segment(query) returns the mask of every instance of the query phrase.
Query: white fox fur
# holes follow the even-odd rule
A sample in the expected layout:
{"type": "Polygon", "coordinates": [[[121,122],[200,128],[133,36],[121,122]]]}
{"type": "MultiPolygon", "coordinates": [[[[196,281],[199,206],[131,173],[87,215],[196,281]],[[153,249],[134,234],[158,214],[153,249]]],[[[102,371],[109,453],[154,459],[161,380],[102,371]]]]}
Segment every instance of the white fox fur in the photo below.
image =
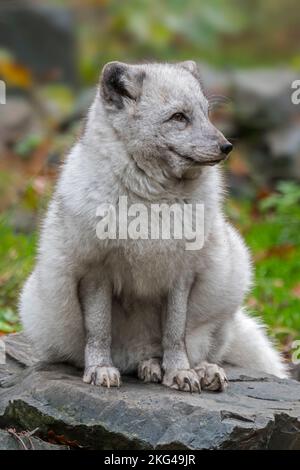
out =
{"type": "Polygon", "coordinates": [[[180,64],[158,64],[132,65],[110,63],[104,68],[96,97],[88,115],[83,135],[70,152],[64,165],[42,229],[36,266],[24,287],[20,302],[20,313],[25,331],[42,360],[50,362],[68,361],[85,368],[84,380],[99,385],[119,385],[121,373],[138,371],[139,377],[147,381],[162,381],[166,385],[184,390],[193,390],[201,386],[215,390],[224,388],[226,380],[223,370],[210,364],[229,363],[266,372],[281,377],[287,376],[285,366],[259,323],[240,308],[251,283],[251,265],[248,251],[238,233],[225,219],[222,209],[222,181],[219,168],[215,164],[225,156],[219,147],[228,143],[224,137],[208,120],[208,104],[199,82],[196,64],[190,61],[180,64]],[[99,240],[96,235],[96,208],[103,203],[118,205],[120,196],[128,196],[128,203],[176,202],[182,204],[189,202],[203,202],[205,209],[205,239],[203,249],[196,251],[186,251],[183,240],[99,240]]]}

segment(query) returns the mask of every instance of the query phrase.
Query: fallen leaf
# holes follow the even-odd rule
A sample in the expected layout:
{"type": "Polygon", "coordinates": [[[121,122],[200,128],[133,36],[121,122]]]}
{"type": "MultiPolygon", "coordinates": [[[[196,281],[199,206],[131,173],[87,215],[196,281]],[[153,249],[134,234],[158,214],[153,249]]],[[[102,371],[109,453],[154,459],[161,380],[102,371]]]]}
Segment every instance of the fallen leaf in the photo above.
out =
{"type": "Polygon", "coordinates": [[[291,291],[292,293],[295,297],[300,299],[300,283],[298,283],[291,291]]]}
{"type": "Polygon", "coordinates": [[[31,87],[33,83],[33,79],[30,71],[25,67],[9,60],[2,60],[0,63],[0,75],[5,82],[13,86],[17,86],[21,88],[25,88],[26,89],[31,87]]]}
{"type": "Polygon", "coordinates": [[[55,432],[51,430],[49,431],[48,432],[48,441],[53,444],[60,444],[72,447],[80,447],[79,443],[75,439],[74,441],[70,440],[69,440],[63,435],[58,435],[54,433],[55,432]]]}
{"type": "Polygon", "coordinates": [[[286,244],[282,245],[274,246],[266,250],[260,251],[255,254],[254,258],[255,262],[270,258],[270,257],[274,256],[282,258],[290,256],[295,250],[295,246],[292,244],[286,244]]]}

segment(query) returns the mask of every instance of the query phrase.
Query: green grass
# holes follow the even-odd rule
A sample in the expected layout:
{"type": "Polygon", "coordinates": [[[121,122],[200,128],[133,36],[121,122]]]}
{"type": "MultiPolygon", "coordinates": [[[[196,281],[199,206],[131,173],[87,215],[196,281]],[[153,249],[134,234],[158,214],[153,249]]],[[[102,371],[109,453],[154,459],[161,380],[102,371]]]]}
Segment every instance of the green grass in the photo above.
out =
{"type": "Polygon", "coordinates": [[[32,268],[34,262],[36,235],[34,234],[27,235],[20,233],[15,233],[8,223],[5,217],[1,217],[0,220],[0,311],[0,332],[7,333],[18,331],[20,327],[17,314],[16,315],[18,299],[21,286],[32,268]]]}
{"type": "Polygon", "coordinates": [[[254,254],[257,254],[258,260],[256,263],[256,281],[253,293],[258,302],[259,313],[263,315],[267,323],[278,333],[288,331],[295,336],[300,333],[300,293],[297,288],[300,282],[300,247],[287,244],[271,244],[274,238],[280,240],[283,228],[278,224],[271,221],[256,223],[245,236],[249,246],[253,248],[254,254]],[[264,247],[260,246],[258,242],[260,237],[264,247]],[[259,260],[261,253],[262,259],[259,260]]]}
{"type": "MultiPolygon", "coordinates": [[[[255,274],[254,285],[248,300],[249,309],[255,314],[261,316],[270,328],[271,333],[283,344],[289,343],[300,335],[300,206],[299,201],[289,200],[284,204],[286,196],[280,192],[272,205],[272,196],[258,204],[255,208],[249,202],[239,203],[231,201],[228,206],[228,213],[239,228],[252,252],[254,262],[255,274]],[[278,204],[284,205],[279,207],[278,204]]],[[[289,193],[295,191],[296,185],[292,186],[288,189],[289,193]]]]}

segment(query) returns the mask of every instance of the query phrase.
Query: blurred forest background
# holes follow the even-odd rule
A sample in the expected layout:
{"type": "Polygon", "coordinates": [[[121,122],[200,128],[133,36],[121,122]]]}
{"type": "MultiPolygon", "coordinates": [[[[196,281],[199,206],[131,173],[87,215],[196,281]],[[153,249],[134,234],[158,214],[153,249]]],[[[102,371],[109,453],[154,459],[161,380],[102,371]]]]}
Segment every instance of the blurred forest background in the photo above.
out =
{"type": "Polygon", "coordinates": [[[61,162],[80,131],[81,121],[91,102],[102,66],[109,60],[132,61],[174,61],[193,59],[199,62],[207,92],[219,96],[227,96],[230,100],[215,99],[225,105],[213,111],[212,118],[236,147],[224,169],[228,186],[229,198],[226,208],[229,218],[240,229],[252,251],[255,265],[255,285],[247,300],[248,308],[256,315],[262,316],[284,352],[289,355],[292,341],[300,336],[300,107],[291,103],[292,81],[300,77],[300,10],[298,0],[174,0],[156,1],[144,0],[122,1],[112,0],[58,1],[0,0],[0,79],[6,83],[7,103],[0,105],[0,334],[18,331],[17,301],[20,287],[32,268],[36,251],[37,231],[52,190],[61,162]]]}

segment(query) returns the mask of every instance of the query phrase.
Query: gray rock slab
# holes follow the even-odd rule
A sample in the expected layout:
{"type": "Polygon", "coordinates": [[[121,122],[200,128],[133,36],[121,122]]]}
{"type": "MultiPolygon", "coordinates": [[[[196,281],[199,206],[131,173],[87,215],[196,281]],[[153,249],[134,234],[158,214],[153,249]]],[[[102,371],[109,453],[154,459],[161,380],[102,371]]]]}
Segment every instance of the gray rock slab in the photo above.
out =
{"type": "Polygon", "coordinates": [[[85,448],[98,449],[243,449],[300,449],[300,383],[293,380],[283,380],[253,371],[234,368],[227,369],[230,382],[227,390],[223,393],[204,392],[200,395],[174,391],[157,384],[144,384],[133,378],[125,378],[121,389],[106,389],[84,384],[81,379],[82,372],[66,365],[45,366],[37,364],[27,366],[20,364],[20,350],[15,355],[19,341],[28,364],[28,349],[22,335],[11,335],[7,338],[9,354],[18,356],[18,361],[8,356],[7,363],[0,368],[0,425],[2,429],[10,427],[28,431],[38,428],[38,436],[45,439],[50,431],[85,448]]]}

